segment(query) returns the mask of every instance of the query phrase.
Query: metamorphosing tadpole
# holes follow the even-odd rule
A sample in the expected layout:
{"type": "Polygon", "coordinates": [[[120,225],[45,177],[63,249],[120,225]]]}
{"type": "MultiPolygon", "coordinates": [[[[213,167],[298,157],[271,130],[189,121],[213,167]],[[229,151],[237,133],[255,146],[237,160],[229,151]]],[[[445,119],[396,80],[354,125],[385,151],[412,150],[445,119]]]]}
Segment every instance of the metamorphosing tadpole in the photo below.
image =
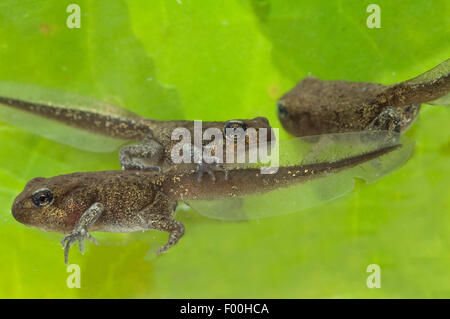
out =
{"type": "Polygon", "coordinates": [[[404,132],[412,123],[418,114],[422,103],[449,105],[450,85],[450,58],[432,69],[410,80],[392,85],[385,85],[374,83],[339,81],[325,81],[312,77],[308,77],[299,82],[295,87],[278,100],[278,116],[284,128],[290,133],[296,136],[302,136],[367,130],[386,130],[392,132],[404,132]]]}
{"type": "MultiPolygon", "coordinates": [[[[194,121],[175,120],[169,121],[155,120],[143,117],[110,103],[100,101],[87,97],[72,93],[16,83],[0,82],[0,120],[26,129],[34,133],[80,149],[98,152],[109,152],[114,151],[121,147],[119,154],[120,163],[123,169],[165,171],[176,166],[171,155],[174,148],[179,146],[180,140],[171,139],[174,130],[182,128],[189,132],[189,138],[181,142],[190,147],[195,144],[193,139],[197,135],[204,135],[206,131],[214,129],[221,136],[211,141],[202,141],[200,148],[208,146],[213,149],[221,148],[225,154],[227,147],[236,147],[241,140],[249,146],[247,135],[230,134],[237,130],[248,131],[253,130],[258,141],[271,142],[273,132],[268,120],[262,116],[251,119],[235,119],[227,121],[202,121],[199,130],[194,121]],[[138,144],[122,146],[136,140],[138,144]]],[[[206,172],[214,178],[214,170],[225,170],[224,166],[217,162],[205,161],[197,163],[197,174],[200,180],[202,174],[206,172]]],[[[150,109],[159,105],[149,106],[150,109]]]]}
{"type": "Polygon", "coordinates": [[[398,136],[391,138],[384,132],[365,132],[333,134],[316,138],[297,138],[279,142],[279,167],[271,174],[263,174],[259,164],[238,166],[228,171],[228,178],[205,179],[199,184],[195,170],[182,169],[182,166],[162,173],[142,170],[107,171],[76,173],[48,178],[35,178],[27,183],[24,190],[16,198],[12,207],[12,214],[17,221],[47,231],[67,233],[62,242],[67,264],[70,246],[79,241],[80,250],[84,251],[83,240],[96,241],[88,231],[117,232],[130,232],[154,229],[169,232],[169,240],[157,253],[162,253],[177,243],[184,233],[184,224],[174,219],[177,202],[183,202],[207,217],[226,220],[241,220],[266,217],[294,212],[323,203],[343,195],[353,189],[355,177],[372,182],[391,172],[403,164],[412,154],[413,144],[398,136]]]}

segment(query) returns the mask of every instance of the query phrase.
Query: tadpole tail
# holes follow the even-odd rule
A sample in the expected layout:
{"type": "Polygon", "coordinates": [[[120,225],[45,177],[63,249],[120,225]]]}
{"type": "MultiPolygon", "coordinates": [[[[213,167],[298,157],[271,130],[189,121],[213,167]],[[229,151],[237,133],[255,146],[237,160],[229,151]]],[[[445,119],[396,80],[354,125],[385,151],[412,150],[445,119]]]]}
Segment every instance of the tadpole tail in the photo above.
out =
{"type": "Polygon", "coordinates": [[[143,117],[141,121],[138,116],[134,119],[123,117],[113,114],[103,114],[94,110],[83,110],[67,107],[56,106],[48,104],[37,103],[9,97],[0,96],[0,104],[33,114],[39,116],[66,124],[66,125],[106,136],[130,140],[139,140],[151,134],[151,130],[143,117]]]}
{"type": "Polygon", "coordinates": [[[257,168],[234,169],[227,172],[228,177],[225,181],[224,173],[220,172],[216,173],[216,182],[206,176],[202,181],[198,182],[196,174],[190,172],[174,174],[166,179],[163,186],[166,194],[170,197],[176,200],[186,200],[207,199],[228,198],[251,194],[262,193],[280,188],[302,183],[336,173],[356,166],[382,156],[395,150],[401,146],[401,143],[396,145],[383,147],[366,153],[348,157],[332,162],[322,162],[311,164],[279,167],[277,172],[273,174],[261,174],[261,170],[257,168]]]}
{"type": "Polygon", "coordinates": [[[450,59],[448,59],[432,69],[412,79],[396,84],[388,86],[383,95],[386,103],[391,106],[407,106],[413,104],[419,104],[434,101],[446,95],[450,92],[450,59]]]}

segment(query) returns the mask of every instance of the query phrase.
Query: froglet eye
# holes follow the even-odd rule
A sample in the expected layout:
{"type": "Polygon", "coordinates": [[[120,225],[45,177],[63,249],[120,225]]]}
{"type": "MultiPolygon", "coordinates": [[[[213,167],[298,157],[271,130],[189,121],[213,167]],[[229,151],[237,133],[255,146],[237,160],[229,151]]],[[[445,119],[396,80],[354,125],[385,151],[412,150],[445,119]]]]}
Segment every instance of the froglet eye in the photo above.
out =
{"type": "Polygon", "coordinates": [[[281,103],[277,103],[278,111],[278,116],[281,118],[287,118],[288,116],[288,111],[286,107],[281,103]]]}
{"type": "Polygon", "coordinates": [[[231,121],[227,121],[223,129],[225,136],[228,140],[232,140],[237,139],[239,140],[245,137],[246,132],[247,128],[246,124],[244,122],[237,120],[229,120],[231,121]]]}
{"type": "Polygon", "coordinates": [[[45,188],[36,191],[32,194],[31,199],[34,205],[38,207],[43,207],[49,205],[53,202],[53,194],[49,189],[45,188]]]}

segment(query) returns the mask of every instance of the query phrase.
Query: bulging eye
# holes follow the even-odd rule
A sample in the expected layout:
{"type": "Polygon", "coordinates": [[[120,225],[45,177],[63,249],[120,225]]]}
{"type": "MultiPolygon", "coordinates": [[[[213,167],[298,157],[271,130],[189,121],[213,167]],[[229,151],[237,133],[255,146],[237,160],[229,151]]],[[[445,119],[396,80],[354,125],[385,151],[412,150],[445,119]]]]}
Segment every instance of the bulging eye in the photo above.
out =
{"type": "Polygon", "coordinates": [[[31,198],[34,205],[38,207],[43,207],[49,205],[53,202],[53,194],[49,189],[45,188],[37,190],[33,193],[31,198]]]}
{"type": "Polygon", "coordinates": [[[231,121],[227,121],[225,125],[223,130],[226,138],[231,140],[238,139],[245,137],[247,126],[244,122],[237,120],[229,120],[231,121]]]}
{"type": "Polygon", "coordinates": [[[288,116],[288,111],[286,107],[281,103],[277,103],[278,111],[278,116],[281,118],[287,118],[288,116]]]}

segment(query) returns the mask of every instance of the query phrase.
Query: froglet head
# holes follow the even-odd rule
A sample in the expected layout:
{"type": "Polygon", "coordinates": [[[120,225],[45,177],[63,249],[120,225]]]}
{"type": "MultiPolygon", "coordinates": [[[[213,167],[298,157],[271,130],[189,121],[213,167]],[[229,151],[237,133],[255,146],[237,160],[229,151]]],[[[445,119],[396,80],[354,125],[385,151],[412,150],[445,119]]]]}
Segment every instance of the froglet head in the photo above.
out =
{"type": "Polygon", "coordinates": [[[244,146],[246,151],[259,146],[264,143],[270,147],[271,143],[275,141],[275,135],[269,122],[266,117],[257,117],[252,119],[235,119],[224,122],[206,122],[202,123],[203,133],[203,141],[204,145],[208,145],[213,150],[211,154],[216,154],[215,149],[222,147],[225,155],[226,150],[232,149],[236,150],[238,146],[244,146]]]}
{"type": "Polygon", "coordinates": [[[311,120],[311,112],[316,112],[320,111],[320,106],[314,99],[317,97],[313,94],[308,94],[308,89],[315,86],[318,79],[312,77],[308,77],[299,83],[295,87],[280,98],[277,102],[277,115],[284,129],[294,136],[303,136],[321,134],[316,128],[314,123],[311,120]]]}
{"type": "Polygon", "coordinates": [[[72,193],[78,188],[77,178],[68,178],[64,175],[51,178],[34,178],[26,184],[25,188],[16,198],[12,206],[12,216],[19,222],[25,225],[36,227],[42,230],[48,231],[65,232],[73,227],[78,217],[84,209],[85,205],[81,205],[73,200],[72,193]]]}
{"type": "Polygon", "coordinates": [[[353,82],[338,80],[321,80],[312,76],[308,76],[302,80],[293,88],[281,97],[277,102],[277,109],[278,117],[284,128],[291,134],[295,136],[308,136],[353,131],[359,131],[365,129],[370,121],[379,114],[381,106],[380,107],[379,100],[385,90],[385,86],[377,83],[361,82],[353,82]]]}
{"type": "Polygon", "coordinates": [[[226,140],[237,141],[245,138],[246,144],[252,144],[250,133],[253,129],[255,139],[254,143],[264,142],[271,143],[271,138],[274,134],[267,118],[263,117],[257,117],[252,119],[239,119],[231,120],[226,122],[223,128],[223,133],[226,139],[226,140]]]}

